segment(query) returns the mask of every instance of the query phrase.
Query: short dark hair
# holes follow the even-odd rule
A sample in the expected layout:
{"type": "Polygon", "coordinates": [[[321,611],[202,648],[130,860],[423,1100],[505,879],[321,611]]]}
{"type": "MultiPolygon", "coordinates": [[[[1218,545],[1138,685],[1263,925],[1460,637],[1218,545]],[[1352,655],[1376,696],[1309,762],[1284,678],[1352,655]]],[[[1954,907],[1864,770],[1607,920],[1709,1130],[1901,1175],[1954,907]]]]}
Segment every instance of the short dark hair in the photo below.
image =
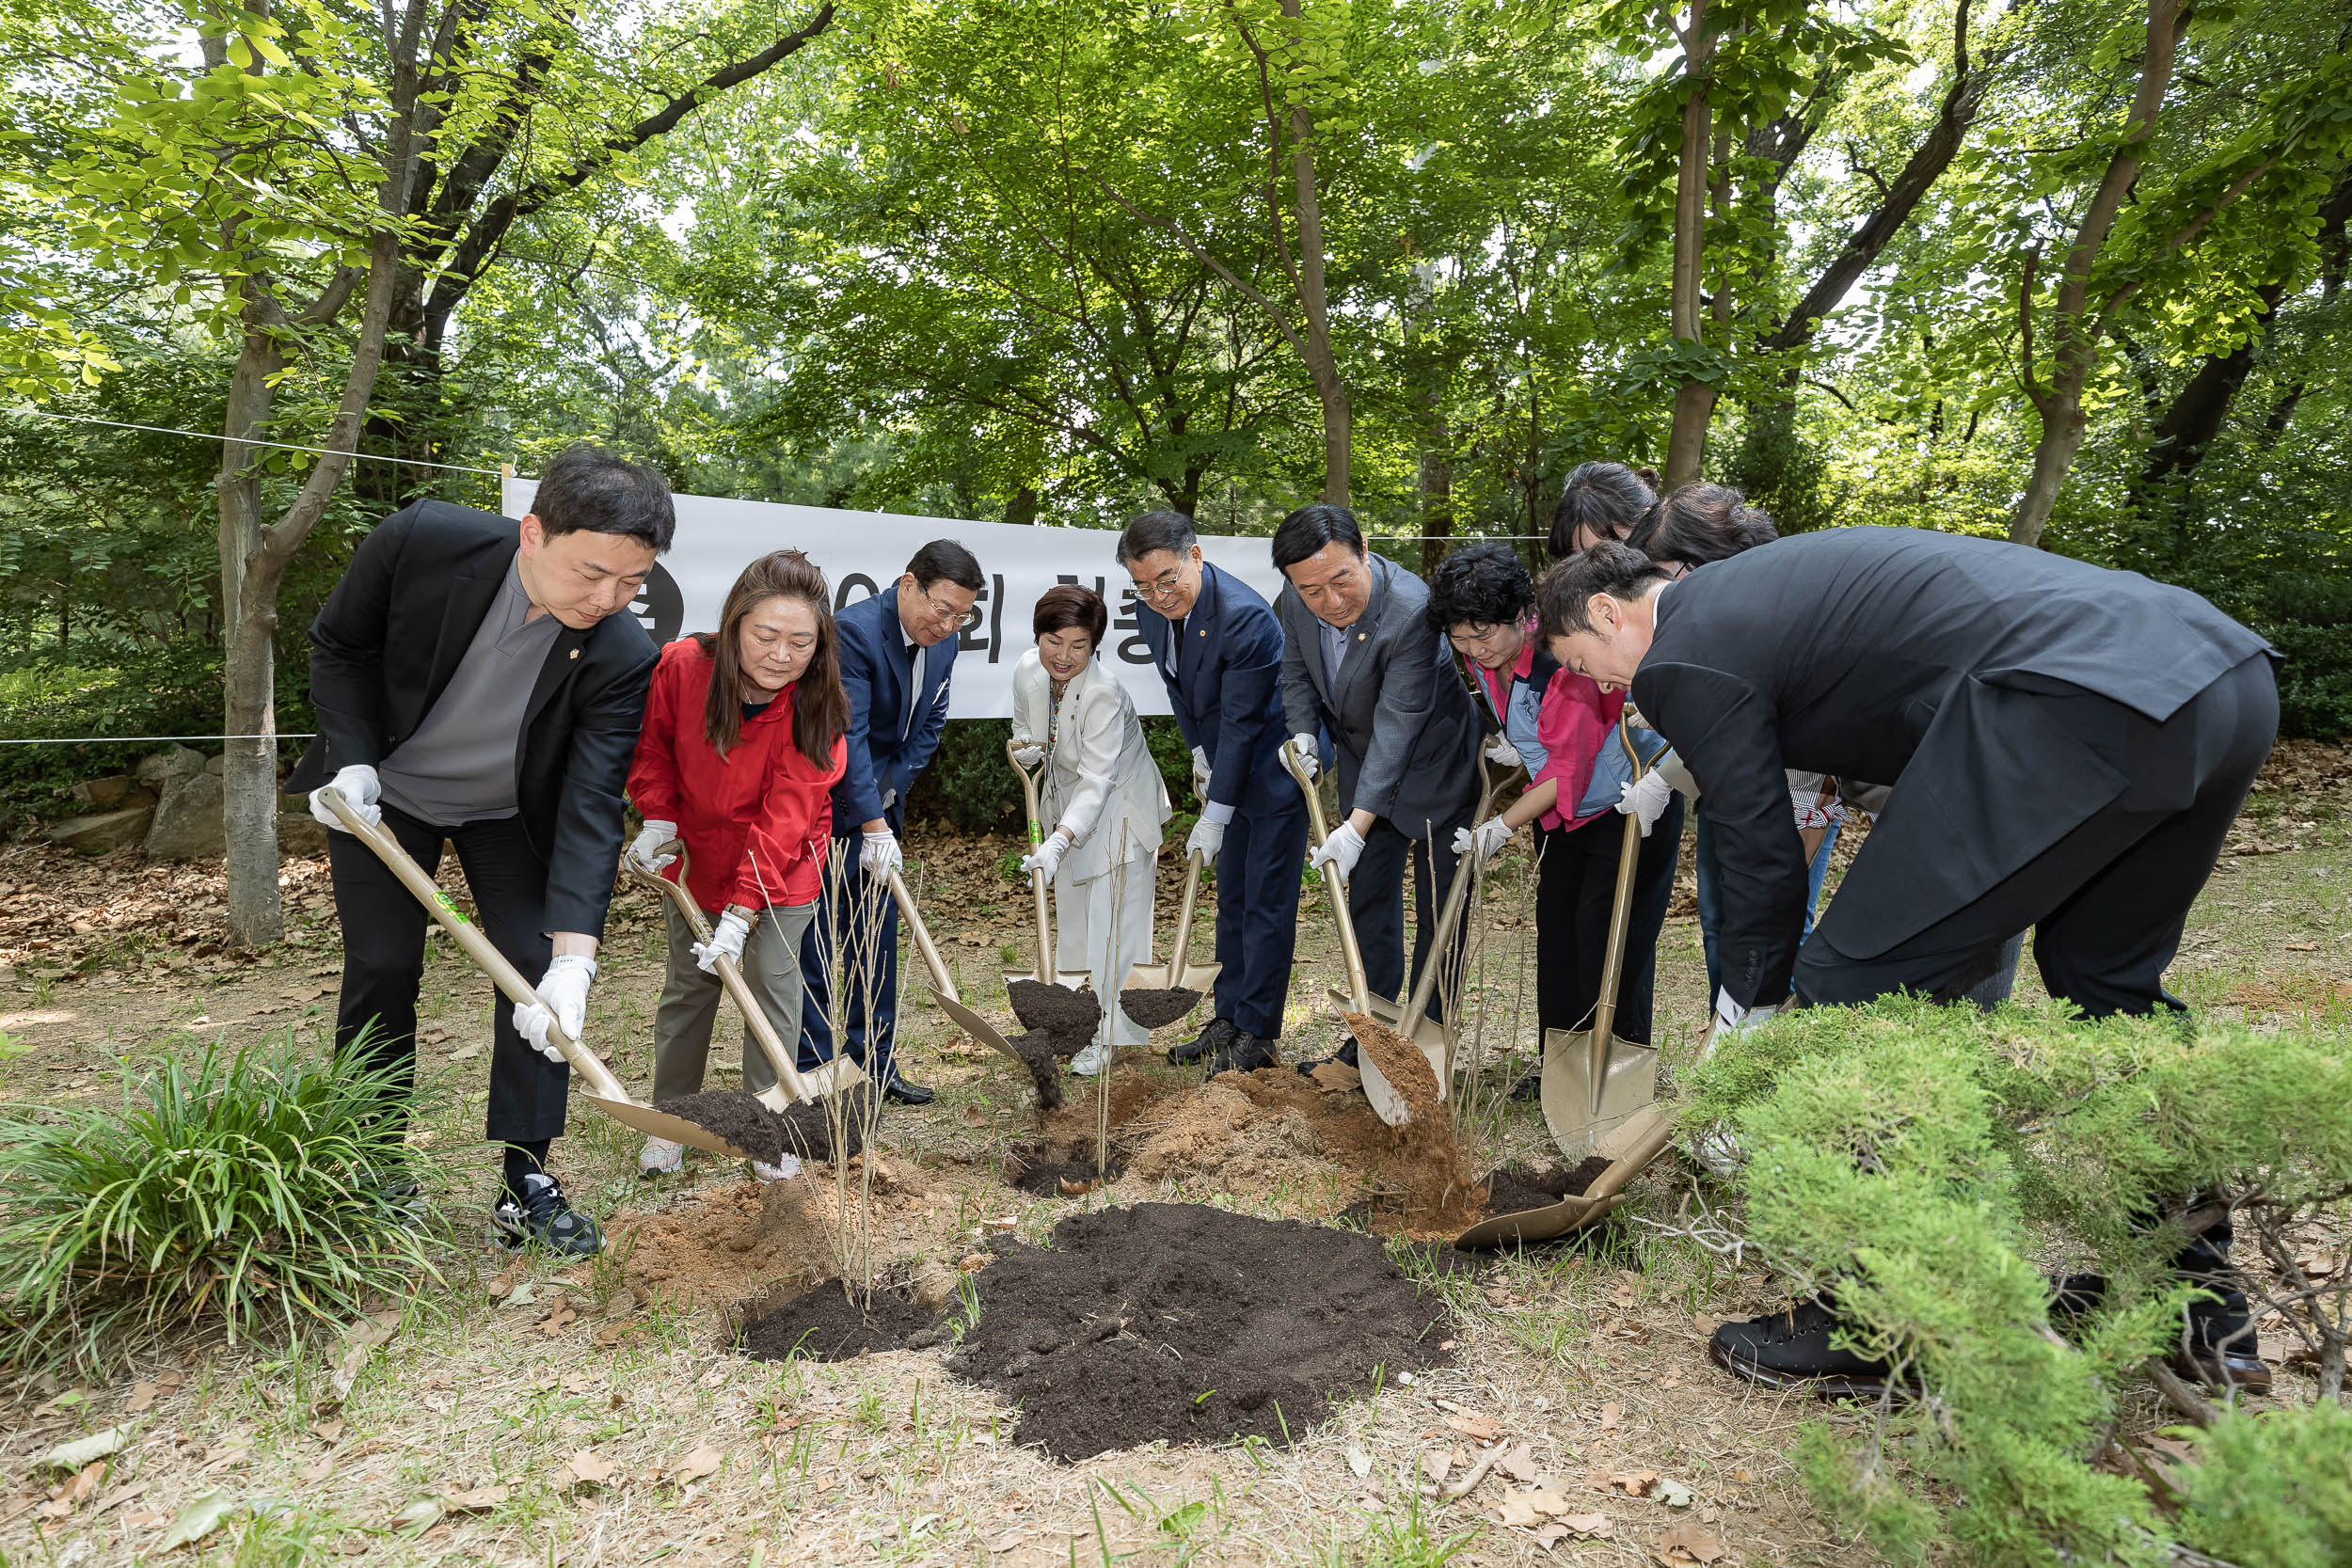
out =
{"type": "Polygon", "coordinates": [[[1038,599],[1033,617],[1033,636],[1074,628],[1086,630],[1098,650],[1107,628],[1107,611],[1104,599],[1092,590],[1066,582],[1046,590],[1038,599]]]}
{"type": "Polygon", "coordinates": [[[1279,571],[1311,557],[1333,541],[1345,544],[1360,557],[1365,554],[1365,542],[1353,513],[1344,507],[1319,502],[1295,509],[1286,515],[1272,537],[1272,560],[1279,571]]]}
{"type": "Polygon", "coordinates": [[[1172,510],[1153,510],[1138,515],[1126,526],[1117,545],[1116,559],[1122,565],[1132,565],[1150,554],[1165,550],[1181,556],[1197,543],[1197,534],[1192,518],[1172,510]]]}
{"type": "Polygon", "coordinates": [[[1429,578],[1428,624],[1442,637],[1458,625],[1515,625],[1524,617],[1534,602],[1534,583],[1525,564],[1508,545],[1489,541],[1458,549],[1442,558],[1429,578]]]}
{"type": "Polygon", "coordinates": [[[1765,511],[1749,504],[1740,488],[1694,482],[1678,487],[1661,502],[1638,538],[1629,540],[1657,562],[1677,562],[1694,567],[1727,558],[1778,538],[1777,530],[1765,511]]]}
{"type": "Polygon", "coordinates": [[[1578,465],[1565,478],[1548,543],[1552,559],[1561,562],[1577,553],[1576,535],[1581,531],[1599,538],[1625,540],[1656,500],[1657,472],[1647,468],[1633,469],[1618,462],[1594,461],[1578,465]]]}
{"type": "Polygon", "coordinates": [[[1669,580],[1667,574],[1655,562],[1631,546],[1605,539],[1549,569],[1537,586],[1536,598],[1540,635],[1546,640],[1592,630],[1587,603],[1596,594],[1606,594],[1625,601],[1639,597],[1651,583],[1669,580]]]}
{"type": "Polygon", "coordinates": [[[914,578],[918,591],[927,592],[942,578],[977,594],[986,586],[986,580],[977,558],[957,541],[942,539],[926,543],[908,562],[906,571],[914,578]]]}
{"type": "Polygon", "coordinates": [[[670,488],[659,473],[601,449],[582,444],[567,448],[550,460],[538,483],[531,510],[549,538],[582,531],[628,537],[665,553],[671,546],[676,523],[670,488]]]}

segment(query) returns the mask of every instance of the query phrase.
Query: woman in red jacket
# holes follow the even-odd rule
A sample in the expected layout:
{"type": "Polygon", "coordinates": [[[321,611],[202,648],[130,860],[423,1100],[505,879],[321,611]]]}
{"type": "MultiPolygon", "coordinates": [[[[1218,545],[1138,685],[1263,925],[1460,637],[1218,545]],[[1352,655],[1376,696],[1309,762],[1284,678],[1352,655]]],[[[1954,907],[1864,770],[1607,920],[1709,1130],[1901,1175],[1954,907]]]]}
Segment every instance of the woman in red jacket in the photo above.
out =
{"type": "MultiPolygon", "coordinates": [[[[734,960],[781,1038],[797,1040],[802,1017],[801,942],[815,914],[832,825],[830,793],[845,768],[848,702],[840,682],[830,592],[822,574],[798,550],[761,557],[745,569],[726,596],[718,632],[685,637],[666,646],[654,672],[628,789],[646,824],[627,853],[631,865],[666,876],[676,857],[657,852],[674,838],[689,851],[688,892],[714,920],[710,942],[698,944],[675,907],[664,902],[669,940],[667,978],[655,1021],[655,1104],[700,1091],[721,987],[715,968],[721,955],[734,960]]],[[[642,1174],[677,1170],[684,1146],[649,1137],[639,1161],[642,1174]]],[[[742,1086],[755,1094],[776,1081],[766,1054],[746,1037],[742,1086]]],[[[765,1180],[790,1173],[757,1168],[765,1180]]]]}

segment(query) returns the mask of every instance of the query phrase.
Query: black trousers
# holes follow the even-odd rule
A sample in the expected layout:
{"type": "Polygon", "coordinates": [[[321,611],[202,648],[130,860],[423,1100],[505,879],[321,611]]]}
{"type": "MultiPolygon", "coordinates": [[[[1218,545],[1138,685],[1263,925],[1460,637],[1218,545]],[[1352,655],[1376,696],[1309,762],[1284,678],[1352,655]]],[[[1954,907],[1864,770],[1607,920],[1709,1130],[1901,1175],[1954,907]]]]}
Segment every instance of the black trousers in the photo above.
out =
{"type": "MultiPolygon", "coordinates": [[[[1796,989],[1808,1003],[1854,1004],[1900,990],[1954,999],[1995,970],[2001,944],[2016,932],[2034,927],[2034,955],[2047,990],[2092,1017],[2186,1009],[2162,987],[2162,975],[2176,955],[2188,911],[2212,872],[2229,829],[2276,737],[2279,701],[2269,660],[2258,655],[2217,679],[2160,725],[2133,713],[2099,715],[2124,741],[2116,764],[2126,772],[2167,777],[2185,768],[2195,791],[2185,809],[2157,810],[2137,808],[2132,788],[1979,896],[1871,960],[1850,958],[1826,940],[1834,926],[1819,927],[1796,959],[1796,989]]],[[[1866,854],[1930,856],[1950,852],[1949,845],[1883,843],[1875,833],[1866,854]]],[[[2053,702],[2116,706],[2077,691],[2053,702]]],[[[2063,790],[2069,781],[2054,777],[2049,787],[2063,790]]],[[[2035,802],[2021,799],[2013,809],[2032,810],[2035,802]]]]}
{"type": "MultiPolygon", "coordinates": [[[[347,832],[327,832],[331,873],[345,949],[336,1032],[338,1053],[360,1048],[371,1066],[398,1065],[398,1114],[405,1116],[413,1085],[416,1018],[428,917],[415,897],[371,849],[347,832]]],[[[485,820],[452,829],[434,828],[386,806],[382,825],[430,876],[440,865],[444,838],[454,847],[486,935],[501,954],[531,981],[544,973],[552,953],[545,918],[548,869],[531,849],[518,818],[485,820]]],[[[494,1026],[485,1137],[492,1141],[527,1143],[559,1136],[564,1128],[569,1067],[544,1059],[521,1039],[513,1023],[513,1006],[491,986],[494,1026]]]]}
{"type": "MultiPolygon", "coordinates": [[[[1409,836],[1385,817],[1375,819],[1347,886],[1347,899],[1371,992],[1402,1004],[1432,958],[1438,912],[1457,859],[1453,847],[1454,832],[1469,825],[1477,802],[1467,799],[1454,816],[1428,824],[1429,838],[1409,836]],[[1409,857],[1416,907],[1416,935],[1408,978],[1404,949],[1404,879],[1409,857]]],[[[1453,986],[1460,985],[1460,958],[1466,944],[1467,920],[1451,936],[1453,986]]],[[[1431,1019],[1442,1019],[1448,999],[1441,985],[1427,1011],[1431,1019]]]]}
{"type": "MultiPolygon", "coordinates": [[[[1537,1010],[1540,1029],[1576,1032],[1589,1027],[1599,997],[1627,816],[1612,810],[1575,829],[1537,830],[1537,1010]]],[[[1676,794],[1641,846],[1634,871],[1626,947],[1617,995],[1613,1034],[1631,1044],[1648,1044],[1652,1037],[1657,943],[1671,899],[1683,822],[1683,799],[1676,794]]]]}

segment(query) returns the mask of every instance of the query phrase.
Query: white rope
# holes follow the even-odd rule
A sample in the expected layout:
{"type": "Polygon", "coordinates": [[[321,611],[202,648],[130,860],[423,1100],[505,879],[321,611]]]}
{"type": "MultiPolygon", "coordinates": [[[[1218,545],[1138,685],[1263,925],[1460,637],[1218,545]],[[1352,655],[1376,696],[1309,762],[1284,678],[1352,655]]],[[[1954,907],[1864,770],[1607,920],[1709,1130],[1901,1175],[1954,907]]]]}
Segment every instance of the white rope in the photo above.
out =
{"type": "Polygon", "coordinates": [[[315,454],[345,456],[360,460],[503,477],[500,470],[286,443],[230,436],[215,433],[111,420],[48,410],[28,408],[14,411],[34,417],[158,434],[167,434],[256,447],[308,452],[315,454]]]}
{"type": "Polygon", "coordinates": [[[274,739],[280,740],[316,738],[317,732],[280,732],[268,735],[206,735],[0,738],[0,744],[16,745],[58,745],[102,743],[144,743],[167,741],[217,741],[274,739]]]}

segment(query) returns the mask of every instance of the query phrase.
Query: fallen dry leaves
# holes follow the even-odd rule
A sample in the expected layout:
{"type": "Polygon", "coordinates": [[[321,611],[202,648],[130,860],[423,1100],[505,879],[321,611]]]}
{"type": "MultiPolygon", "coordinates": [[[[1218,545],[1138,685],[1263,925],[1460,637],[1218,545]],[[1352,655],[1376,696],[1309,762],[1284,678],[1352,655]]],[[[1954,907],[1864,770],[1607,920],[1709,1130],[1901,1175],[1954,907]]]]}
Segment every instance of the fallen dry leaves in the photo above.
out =
{"type": "Polygon", "coordinates": [[[609,1484],[619,1468],[618,1465],[598,1455],[591,1449],[583,1449],[570,1457],[562,1469],[560,1484],[568,1487],[586,1485],[603,1486],[609,1484]]]}
{"type": "Polygon", "coordinates": [[[1661,1562],[1677,1568],[1683,1564],[1711,1565],[1725,1557],[1729,1550],[1719,1538],[1692,1522],[1685,1521],[1671,1527],[1653,1554],[1661,1562]]]}

